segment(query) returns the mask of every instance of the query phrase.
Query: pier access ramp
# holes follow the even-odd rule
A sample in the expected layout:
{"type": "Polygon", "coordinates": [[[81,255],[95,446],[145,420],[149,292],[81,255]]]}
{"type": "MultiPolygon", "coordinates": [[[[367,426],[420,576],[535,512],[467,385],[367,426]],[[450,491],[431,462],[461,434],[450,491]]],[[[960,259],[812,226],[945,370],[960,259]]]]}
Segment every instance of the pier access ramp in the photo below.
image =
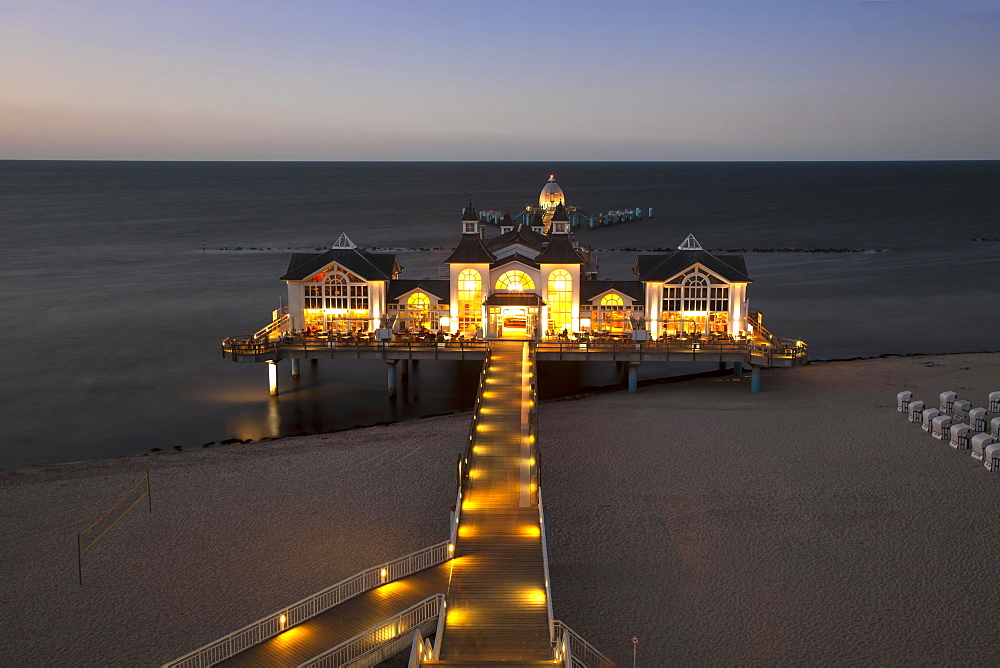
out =
{"type": "Polygon", "coordinates": [[[553,665],[551,610],[546,579],[545,555],[536,484],[531,480],[534,461],[529,422],[531,396],[530,379],[534,369],[530,346],[525,342],[491,342],[490,364],[483,378],[482,398],[472,444],[472,459],[459,517],[455,555],[437,661],[424,661],[425,665],[482,665],[486,662],[503,661],[508,665],[553,665]]]}

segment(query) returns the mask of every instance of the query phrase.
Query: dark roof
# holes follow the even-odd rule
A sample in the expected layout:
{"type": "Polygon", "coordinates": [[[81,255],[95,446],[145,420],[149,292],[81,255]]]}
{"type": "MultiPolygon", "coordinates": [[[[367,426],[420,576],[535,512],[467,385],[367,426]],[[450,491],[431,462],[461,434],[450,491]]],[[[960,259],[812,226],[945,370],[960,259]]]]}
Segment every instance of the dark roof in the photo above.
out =
{"type": "Polygon", "coordinates": [[[499,259],[491,264],[491,268],[496,268],[512,262],[518,262],[533,268],[539,268],[537,261],[518,253],[513,254],[499,259]]]}
{"type": "Polygon", "coordinates": [[[334,248],[320,254],[293,254],[286,273],[280,280],[304,280],[322,270],[331,263],[335,263],[366,280],[390,280],[401,268],[394,254],[371,253],[357,248],[334,248]]]}
{"type": "Polygon", "coordinates": [[[570,221],[565,207],[561,201],[556,207],[553,214],[552,221],[570,221]]]}
{"type": "Polygon", "coordinates": [[[713,273],[730,282],[752,282],[748,275],[744,258],[740,255],[724,255],[716,256],[704,250],[677,250],[661,255],[638,255],[634,270],[641,281],[663,281],[668,280],[696,264],[700,264],[713,273]]]}
{"type": "Polygon", "coordinates": [[[418,280],[410,279],[397,279],[389,282],[387,288],[387,301],[391,302],[399,299],[400,296],[412,290],[418,289],[428,294],[433,295],[444,302],[448,302],[450,298],[450,281],[446,279],[442,280],[436,279],[422,279],[418,280]]]}
{"type": "Polygon", "coordinates": [[[477,211],[470,198],[470,200],[468,204],[463,211],[462,221],[478,221],[478,216],[477,211]]]}
{"type": "Polygon", "coordinates": [[[544,224],[543,214],[541,209],[536,209],[532,217],[531,226],[540,226],[544,224]]]}
{"type": "Polygon", "coordinates": [[[446,264],[456,263],[463,264],[490,263],[495,260],[495,256],[487,250],[480,236],[471,234],[463,234],[456,248],[452,253],[445,261],[446,264]]]}
{"type": "Polygon", "coordinates": [[[537,293],[494,293],[489,296],[485,302],[486,305],[497,306],[540,306],[545,304],[537,293]]]}
{"type": "Polygon", "coordinates": [[[568,234],[551,234],[549,237],[549,244],[537,257],[535,261],[540,264],[542,263],[555,264],[586,264],[586,259],[576,250],[568,234]]]}
{"type": "Polygon", "coordinates": [[[545,236],[536,232],[529,227],[523,224],[518,224],[514,229],[491,239],[488,243],[489,250],[493,251],[512,244],[519,243],[528,247],[541,251],[547,240],[545,236]]]}
{"type": "Polygon", "coordinates": [[[499,224],[502,226],[508,226],[513,227],[514,223],[511,215],[508,209],[502,217],[499,224]]]}
{"type": "Polygon", "coordinates": [[[609,290],[615,290],[630,297],[638,303],[644,304],[645,290],[641,281],[592,280],[585,280],[580,282],[580,295],[581,303],[589,302],[597,296],[609,290]]]}

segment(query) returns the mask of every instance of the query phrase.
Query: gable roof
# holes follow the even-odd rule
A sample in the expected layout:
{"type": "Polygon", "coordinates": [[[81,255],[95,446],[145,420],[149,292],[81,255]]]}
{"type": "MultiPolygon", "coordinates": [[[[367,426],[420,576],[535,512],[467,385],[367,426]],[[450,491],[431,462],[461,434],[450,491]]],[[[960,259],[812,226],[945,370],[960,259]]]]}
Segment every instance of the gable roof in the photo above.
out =
{"type": "Polygon", "coordinates": [[[393,301],[397,300],[403,295],[413,290],[420,290],[436,297],[444,302],[448,302],[450,297],[450,281],[446,279],[442,280],[436,279],[397,279],[389,282],[386,295],[387,301],[393,301]]]}
{"type": "Polygon", "coordinates": [[[539,268],[537,261],[515,252],[514,254],[501,258],[491,264],[491,269],[499,267],[513,262],[517,262],[536,269],[539,268]]]}
{"type": "Polygon", "coordinates": [[[462,264],[489,263],[493,262],[496,258],[493,254],[489,252],[478,234],[463,234],[457,246],[450,256],[445,260],[445,264],[457,263],[462,264]]]}
{"type": "Polygon", "coordinates": [[[330,264],[335,263],[366,280],[390,280],[401,268],[394,254],[371,253],[357,248],[347,248],[341,247],[332,249],[320,254],[293,254],[286,273],[279,280],[304,280],[317,273],[330,264]]]}
{"type": "Polygon", "coordinates": [[[661,255],[638,255],[634,270],[640,281],[665,281],[681,273],[697,263],[729,282],[752,282],[748,275],[744,258],[740,255],[724,255],[716,256],[704,250],[677,250],[661,255]]]}
{"type": "Polygon", "coordinates": [[[531,229],[529,226],[519,223],[514,229],[491,239],[488,243],[489,250],[495,251],[506,246],[518,243],[530,248],[541,251],[547,240],[545,236],[531,229]]]}
{"type": "Polygon", "coordinates": [[[580,282],[580,295],[581,303],[589,302],[599,295],[610,290],[614,290],[631,298],[637,303],[644,304],[645,290],[641,281],[595,280],[586,280],[580,282]]]}
{"type": "Polygon", "coordinates": [[[549,237],[549,244],[535,259],[536,263],[561,264],[584,264],[588,261],[579,253],[570,240],[569,235],[563,234],[556,234],[549,237]]]}

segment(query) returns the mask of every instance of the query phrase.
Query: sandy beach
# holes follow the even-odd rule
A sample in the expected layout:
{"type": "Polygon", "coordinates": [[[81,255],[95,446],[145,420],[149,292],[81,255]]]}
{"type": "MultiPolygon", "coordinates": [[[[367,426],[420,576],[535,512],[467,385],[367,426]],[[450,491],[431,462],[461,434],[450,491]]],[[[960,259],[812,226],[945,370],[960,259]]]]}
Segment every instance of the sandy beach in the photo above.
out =
{"type": "MultiPolygon", "coordinates": [[[[748,381],[724,377],[642,387],[638,395],[615,393],[541,404],[542,488],[549,515],[551,574],[556,615],[605,653],[628,664],[633,634],[639,638],[638,665],[905,664],[997,664],[1000,648],[989,625],[1000,606],[1000,583],[990,570],[997,555],[1000,476],[907,422],[895,409],[895,393],[907,388],[930,405],[944,389],[984,406],[988,392],[1000,389],[1000,354],[970,354],[836,362],[764,372],[763,393],[750,394],[748,381]]],[[[444,539],[454,494],[454,461],[464,446],[470,416],[457,415],[338,433],[202,450],[0,471],[0,507],[4,529],[0,664],[5,665],[158,665],[366,567],[444,539]],[[84,557],[84,586],[77,584],[76,533],[88,525],[149,469],[154,513],[137,508],[84,557]]]]}

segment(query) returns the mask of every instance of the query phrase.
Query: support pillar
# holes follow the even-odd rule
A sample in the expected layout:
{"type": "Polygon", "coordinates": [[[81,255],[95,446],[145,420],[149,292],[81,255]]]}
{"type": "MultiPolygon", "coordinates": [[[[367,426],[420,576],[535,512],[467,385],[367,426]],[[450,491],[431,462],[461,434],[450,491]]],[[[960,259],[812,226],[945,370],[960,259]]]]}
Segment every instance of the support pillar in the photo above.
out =
{"type": "Polygon", "coordinates": [[[399,368],[400,374],[400,378],[403,382],[407,382],[409,377],[409,365],[408,361],[404,359],[405,360],[400,360],[399,368]]]}
{"type": "Polygon", "coordinates": [[[398,360],[393,360],[389,361],[386,361],[387,367],[387,378],[388,394],[390,398],[395,398],[397,393],[397,366],[398,360]]]}
{"type": "Polygon", "coordinates": [[[628,363],[628,392],[631,394],[637,394],[637,373],[638,363],[628,363]]]}
{"type": "Polygon", "coordinates": [[[316,358],[312,358],[310,361],[313,368],[316,368],[318,365],[318,359],[316,358]]]}
{"type": "Polygon", "coordinates": [[[752,366],[751,371],[751,392],[756,393],[760,392],[761,378],[761,368],[757,366],[752,366]]]}
{"type": "Polygon", "coordinates": [[[742,377],[743,373],[743,362],[734,362],[732,367],[733,375],[738,377],[742,377]]]}
{"type": "Polygon", "coordinates": [[[267,363],[269,384],[269,394],[275,397],[278,393],[277,366],[277,361],[268,361],[267,363]]]}
{"type": "Polygon", "coordinates": [[[294,379],[298,379],[301,373],[300,370],[300,360],[297,358],[293,358],[290,360],[291,364],[291,377],[294,379]]]}

